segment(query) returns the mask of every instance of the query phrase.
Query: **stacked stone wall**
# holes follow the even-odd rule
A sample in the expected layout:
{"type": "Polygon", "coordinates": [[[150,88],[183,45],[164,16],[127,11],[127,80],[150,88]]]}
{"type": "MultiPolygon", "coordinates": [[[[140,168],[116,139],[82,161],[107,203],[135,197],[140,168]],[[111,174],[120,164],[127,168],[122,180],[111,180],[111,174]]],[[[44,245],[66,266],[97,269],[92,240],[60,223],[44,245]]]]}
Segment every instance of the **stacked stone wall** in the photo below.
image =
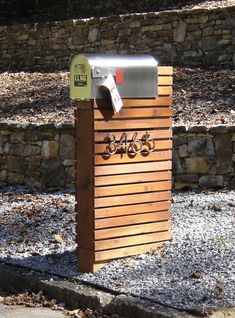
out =
{"type": "MultiPolygon", "coordinates": [[[[70,187],[74,186],[74,157],[75,147],[74,128],[72,124],[45,124],[41,125],[33,124],[29,124],[23,125],[12,122],[13,123],[0,123],[0,183],[13,184],[21,184],[43,189],[45,188],[66,187],[70,187]]],[[[204,126],[194,126],[190,127],[180,126],[173,127],[173,166],[174,188],[178,190],[188,188],[194,189],[201,188],[231,188],[235,189],[235,126],[227,126],[213,126],[209,128],[204,126]]]]}
{"type": "Polygon", "coordinates": [[[17,69],[25,67],[35,67],[68,68],[72,57],[78,53],[148,53],[154,55],[162,64],[177,65],[212,65],[235,66],[235,5],[234,7],[211,9],[199,9],[180,11],[169,11],[154,13],[129,14],[104,18],[94,18],[35,24],[25,24],[0,27],[0,69],[17,69]]]}
{"type": "Polygon", "coordinates": [[[173,148],[174,146],[173,158],[173,164],[174,186],[177,190],[188,188],[235,188],[235,126],[213,126],[209,127],[203,126],[194,126],[190,127],[180,126],[174,127],[173,148]]]}

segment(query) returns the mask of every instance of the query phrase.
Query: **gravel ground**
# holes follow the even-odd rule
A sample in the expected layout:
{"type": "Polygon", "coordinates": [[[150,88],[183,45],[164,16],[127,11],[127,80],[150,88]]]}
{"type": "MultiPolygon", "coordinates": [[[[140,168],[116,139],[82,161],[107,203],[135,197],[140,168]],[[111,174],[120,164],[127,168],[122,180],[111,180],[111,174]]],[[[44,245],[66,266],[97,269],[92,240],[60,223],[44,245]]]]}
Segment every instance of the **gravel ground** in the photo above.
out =
{"type": "MultiPolygon", "coordinates": [[[[74,106],[69,97],[69,73],[64,71],[50,72],[49,71],[39,72],[21,71],[23,72],[8,72],[0,73],[0,120],[14,120],[22,122],[39,122],[43,123],[54,122],[74,122],[74,106]]],[[[190,124],[203,124],[207,125],[222,124],[234,124],[235,120],[235,70],[227,69],[179,68],[175,67],[174,72],[173,105],[173,110],[174,114],[173,119],[175,125],[190,124]]]]}
{"type": "Polygon", "coordinates": [[[125,293],[153,300],[159,303],[177,308],[203,312],[218,308],[235,306],[235,269],[234,248],[235,238],[234,234],[235,214],[235,191],[208,192],[200,193],[193,192],[175,193],[173,197],[172,220],[172,241],[167,243],[161,251],[113,261],[108,264],[96,274],[82,274],[77,271],[77,263],[75,249],[74,194],[72,190],[65,192],[41,193],[31,192],[26,188],[17,188],[10,187],[0,189],[0,215],[1,219],[0,236],[0,261],[24,266],[45,272],[87,282],[121,293],[125,293]]]}

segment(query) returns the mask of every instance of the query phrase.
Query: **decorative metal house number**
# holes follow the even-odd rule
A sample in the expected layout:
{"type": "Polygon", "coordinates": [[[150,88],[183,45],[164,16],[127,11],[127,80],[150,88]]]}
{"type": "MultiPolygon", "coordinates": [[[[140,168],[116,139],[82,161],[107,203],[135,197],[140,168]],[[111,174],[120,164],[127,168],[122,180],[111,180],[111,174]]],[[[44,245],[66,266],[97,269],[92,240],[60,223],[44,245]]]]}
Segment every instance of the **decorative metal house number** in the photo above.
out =
{"type": "Polygon", "coordinates": [[[118,150],[122,153],[132,153],[137,154],[142,152],[147,153],[153,152],[156,149],[155,144],[155,140],[151,138],[150,139],[150,135],[147,131],[145,134],[141,139],[138,139],[138,132],[135,132],[132,137],[130,142],[126,132],[124,132],[121,136],[120,141],[116,140],[116,138],[115,134],[111,133],[110,133],[106,136],[105,140],[109,142],[104,152],[110,155],[116,154],[118,150]]]}

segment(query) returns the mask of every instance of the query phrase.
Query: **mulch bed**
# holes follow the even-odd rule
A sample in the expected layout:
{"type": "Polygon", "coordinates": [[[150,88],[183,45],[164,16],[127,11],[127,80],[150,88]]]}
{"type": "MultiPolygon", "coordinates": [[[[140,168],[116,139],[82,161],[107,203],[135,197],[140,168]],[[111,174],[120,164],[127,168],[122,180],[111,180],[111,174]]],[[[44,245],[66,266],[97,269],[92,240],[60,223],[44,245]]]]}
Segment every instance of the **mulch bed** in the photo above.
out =
{"type": "MultiPolygon", "coordinates": [[[[23,122],[40,122],[44,123],[57,122],[73,122],[74,118],[74,108],[69,96],[69,73],[65,71],[23,71],[21,72],[5,72],[0,74],[0,120],[13,120],[23,122]]],[[[174,124],[178,125],[189,124],[200,124],[204,125],[225,124],[235,124],[235,70],[227,69],[178,68],[174,68],[174,95],[173,93],[174,124]]]]}

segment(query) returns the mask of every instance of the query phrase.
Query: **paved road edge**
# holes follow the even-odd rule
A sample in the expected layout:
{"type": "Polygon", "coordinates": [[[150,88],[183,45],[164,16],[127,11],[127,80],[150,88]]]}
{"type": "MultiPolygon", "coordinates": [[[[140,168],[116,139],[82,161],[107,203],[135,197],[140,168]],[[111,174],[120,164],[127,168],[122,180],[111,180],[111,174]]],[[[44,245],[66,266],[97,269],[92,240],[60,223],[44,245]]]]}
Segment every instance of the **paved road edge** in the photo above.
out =
{"type": "Polygon", "coordinates": [[[51,298],[55,299],[60,303],[64,303],[70,308],[88,308],[93,309],[101,308],[104,313],[116,314],[126,318],[191,318],[196,317],[185,312],[181,312],[167,307],[162,306],[150,301],[124,295],[116,295],[103,291],[94,288],[81,283],[75,283],[62,279],[58,277],[40,273],[36,271],[3,264],[0,264],[0,287],[5,290],[11,292],[18,291],[31,290],[35,292],[43,291],[44,294],[51,298]]]}

